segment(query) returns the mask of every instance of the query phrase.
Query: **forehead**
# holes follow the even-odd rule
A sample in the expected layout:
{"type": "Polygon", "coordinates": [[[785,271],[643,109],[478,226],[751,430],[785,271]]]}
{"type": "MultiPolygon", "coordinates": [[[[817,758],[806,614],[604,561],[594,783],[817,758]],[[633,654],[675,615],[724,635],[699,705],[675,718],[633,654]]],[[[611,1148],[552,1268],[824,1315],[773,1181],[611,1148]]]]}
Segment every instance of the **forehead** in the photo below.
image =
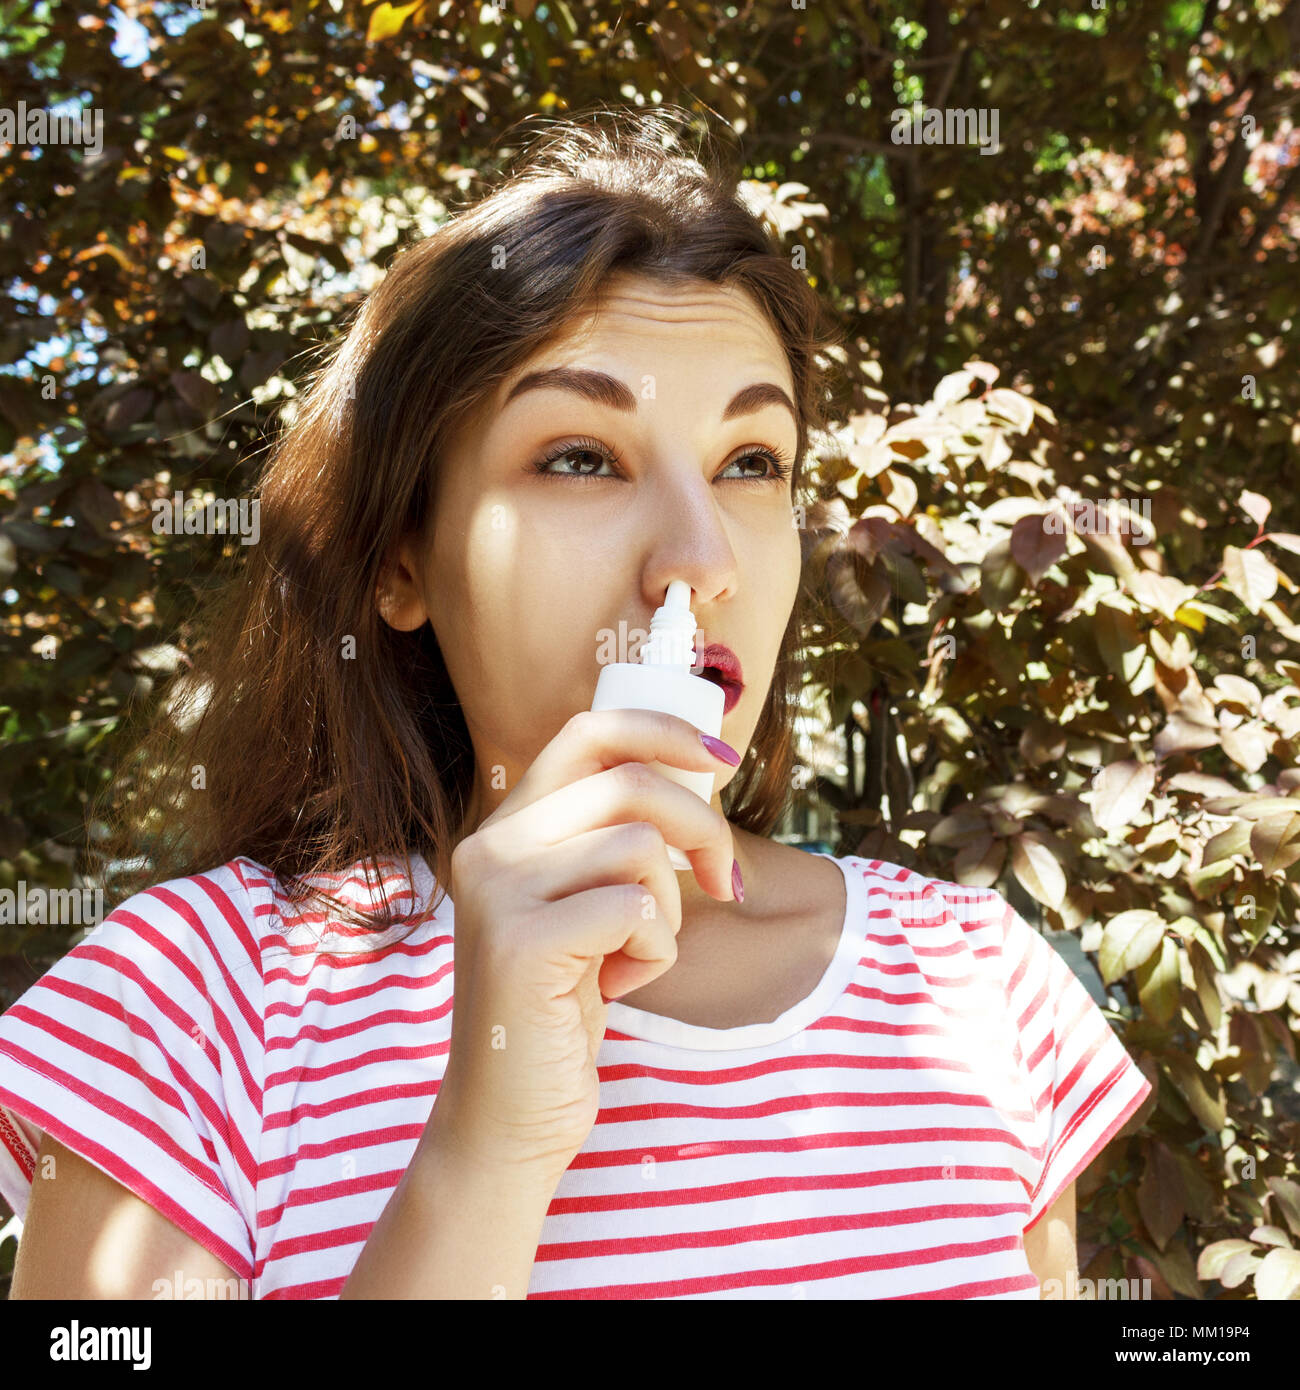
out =
{"type": "Polygon", "coordinates": [[[602,350],[618,358],[629,352],[709,353],[722,347],[739,370],[765,367],[775,381],[791,383],[789,364],[781,340],[758,302],[744,290],[696,279],[664,280],[644,275],[619,274],[609,278],[593,305],[530,357],[504,385],[505,392],[525,372],[568,351],[599,354],[602,350]]]}

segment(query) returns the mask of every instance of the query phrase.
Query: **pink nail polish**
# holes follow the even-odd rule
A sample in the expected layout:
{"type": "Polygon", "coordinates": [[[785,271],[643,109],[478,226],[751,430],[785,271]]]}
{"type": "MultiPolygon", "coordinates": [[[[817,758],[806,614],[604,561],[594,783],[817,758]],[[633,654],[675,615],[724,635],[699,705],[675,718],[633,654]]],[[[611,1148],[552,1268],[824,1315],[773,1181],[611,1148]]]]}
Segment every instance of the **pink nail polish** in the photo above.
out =
{"type": "Polygon", "coordinates": [[[733,858],[732,881],[733,890],[738,901],[743,902],[744,898],[743,882],[738,862],[733,858]]]}
{"type": "Polygon", "coordinates": [[[741,760],[741,755],[722,740],[701,732],[699,736],[703,744],[710,753],[726,762],[732,766],[737,766],[741,760]]]}

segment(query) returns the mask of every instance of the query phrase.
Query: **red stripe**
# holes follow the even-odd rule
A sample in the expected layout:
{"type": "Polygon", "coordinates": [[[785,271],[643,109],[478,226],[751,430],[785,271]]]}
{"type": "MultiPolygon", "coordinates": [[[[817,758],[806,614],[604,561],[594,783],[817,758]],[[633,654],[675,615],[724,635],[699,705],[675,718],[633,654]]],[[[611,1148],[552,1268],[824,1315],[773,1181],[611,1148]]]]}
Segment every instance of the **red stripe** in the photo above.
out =
{"type": "MultiPolygon", "coordinates": [[[[847,1070],[885,1071],[938,1071],[977,1075],[980,1069],[959,1059],[917,1054],[885,1056],[828,1052],[817,1054],[794,1054],[712,1071],[688,1067],[651,1066],[643,1063],[616,1064],[599,1068],[601,1079],[618,1080],[633,1076],[651,1078],[708,1086],[719,1086],[760,1077],[831,1068],[847,1070]]],[[[615,1039],[637,1041],[630,1036],[609,1027],[606,1036],[615,1039]]]]}
{"type": "MultiPolygon", "coordinates": [[[[258,1037],[261,1023],[259,1011],[247,998],[237,984],[229,966],[210,935],[207,924],[193,906],[182,897],[161,885],[147,891],[147,895],[165,904],[190,927],[206,949],[207,959],[215,965],[230,997],[234,1001],[250,1032],[258,1037]]],[[[202,994],[211,994],[211,987],[200,966],[182,951],[178,950],[176,942],[147,919],[119,908],[117,912],[118,919],[132,925],[139,935],[187,976],[202,994]]],[[[230,911],[235,911],[218,888],[218,893],[230,911]]]]}
{"type": "MultiPolygon", "coordinates": [[[[647,1118],[687,1116],[693,1118],[754,1118],[800,1110],[831,1108],[947,1105],[992,1108],[987,1095],[943,1090],[893,1090],[874,1092],[826,1090],[769,1097],[743,1105],[704,1105],[687,1101],[673,1102],[656,1101],[646,1104],[616,1107],[610,1102],[598,1112],[597,1124],[647,1118]]],[[[1028,1110],[1008,1112],[998,1106],[999,1118],[1013,1118],[1031,1125],[1036,1116],[1028,1110]]],[[[610,1081],[609,1069],[599,1068],[601,1082],[610,1081]]]]}
{"type": "MultiPolygon", "coordinates": [[[[1014,1169],[992,1162],[981,1166],[933,1164],[877,1171],[776,1176],[720,1182],[658,1191],[645,1183],[631,1192],[591,1194],[553,1198],[549,1210],[558,1214],[590,1213],[608,1210],[674,1208],[696,1203],[719,1202],[781,1193],[847,1191],[928,1181],[949,1181],[944,1175],[975,1181],[1019,1181],[1014,1169]]],[[[725,1153],[792,1152],[787,1143],[781,1142],[726,1146],[725,1153]]],[[[670,1147],[649,1151],[661,1164],[702,1156],[670,1147]]],[[[629,1169],[640,1166],[642,1155],[625,1152],[620,1164],[582,1163],[583,1168],[620,1166],[629,1169]]],[[[814,1147],[853,1147],[845,1144],[814,1147]]],[[[593,1156],[580,1153],[579,1160],[593,1156]]]]}
{"type": "MultiPolygon", "coordinates": [[[[304,1025],[298,1032],[277,1040],[277,1050],[287,1050],[303,1042],[329,1043],[351,1038],[384,1025],[400,1023],[411,1024],[430,1024],[450,1014],[452,1002],[450,995],[442,1004],[422,1010],[387,1009],[335,1027],[323,1027],[317,1024],[304,1025]]],[[[266,1080],[267,1088],[278,1083],[287,1073],[268,1073],[266,1080]]]]}
{"type": "MultiPolygon", "coordinates": [[[[680,1297],[702,1293],[815,1281],[889,1269],[904,1269],[948,1259],[968,1258],[1016,1249],[1020,1242],[1014,1236],[950,1245],[934,1250],[894,1252],[808,1264],[782,1269],[764,1269],[668,1281],[529,1293],[528,1299],[580,1298],[595,1299],[640,1299],[680,1297]]],[[[1034,1279],[1031,1286],[1021,1277],[989,1282],[1003,1291],[1039,1286],[1034,1279]]]]}
{"type": "MultiPolygon", "coordinates": [[[[1107,1041],[1105,1034],[1094,1033],[1080,1050],[1080,1055],[1071,1070],[1057,1085],[1052,1095],[1052,1109],[1057,1110],[1063,1108],[1064,1103],[1082,1075],[1107,1041]]],[[[1058,1023],[1053,1030],[1056,1040],[1056,1058],[1059,1065],[1064,1047],[1074,1039],[1085,1019],[1093,1014],[1095,1007],[1090,997],[1081,991],[1075,1016],[1062,1026],[1058,1023]]]]}
{"type": "MultiPolygon", "coordinates": [[[[308,1210],[319,1205],[370,1192],[392,1192],[403,1176],[406,1169],[396,1168],[312,1187],[302,1187],[293,1192],[287,1200],[276,1207],[259,1214],[259,1229],[277,1226],[286,1212],[299,1209],[308,1210]]],[[[324,1228],[321,1236],[333,1236],[334,1228],[324,1228]]],[[[279,1242],[271,1250],[271,1258],[278,1258],[279,1242]]],[[[418,1138],[418,1130],[411,1137],[418,1138]]]]}
{"type": "MultiPolygon", "coordinates": [[[[247,962],[258,966],[260,973],[261,957],[260,947],[251,926],[243,911],[238,910],[230,898],[211,876],[201,874],[194,877],[193,881],[214,903],[231,929],[234,937],[242,947],[247,962]]],[[[244,892],[244,904],[251,907],[251,898],[237,860],[231,866],[244,892]]]]}
{"type": "Polygon", "coordinates": [[[927,992],[891,993],[872,987],[856,983],[850,983],[844,992],[845,996],[852,996],[884,1003],[891,1006],[901,1006],[911,1004],[922,1004],[930,1006],[948,1016],[958,1018],[977,1019],[983,1016],[984,1010],[978,1007],[960,1008],[938,1001],[927,992]]]}
{"type": "Polygon", "coordinates": [[[333,1279],[290,1285],[263,1295],[266,1300],[320,1300],[338,1297],[346,1282],[346,1275],[333,1279]]]}
{"type": "Polygon", "coordinates": [[[366,1067],[401,1060],[416,1060],[433,1058],[445,1055],[449,1052],[449,1042],[432,1042],[424,1045],[396,1046],[389,1044],[363,1052],[344,1057],[337,1061],[313,1066],[302,1065],[288,1068],[268,1080],[268,1084],[301,1086],[306,1083],[316,1082],[340,1076],[347,1076],[366,1067]]]}
{"type": "MultiPolygon", "coordinates": [[[[686,1229],[654,1235],[552,1243],[538,1246],[535,1262],[602,1258],[667,1252],[681,1249],[720,1248],[753,1242],[804,1237],[844,1231],[889,1230],[936,1220],[961,1220],[1024,1212],[1023,1203],[952,1203],[875,1213],[838,1214],[703,1230],[686,1229]]],[[[928,1248],[949,1251],[952,1242],[928,1248]]],[[[690,1209],[688,1204],[677,1204],[676,1209],[690,1209]]]]}
{"type": "MultiPolygon", "coordinates": [[[[317,942],[292,944],[277,935],[263,941],[264,948],[274,942],[276,951],[282,955],[309,958],[312,966],[327,964],[338,969],[353,968],[398,956],[415,956],[426,954],[432,943],[427,942],[414,948],[405,940],[370,951],[357,951],[345,953],[323,952],[317,942]]],[[[285,966],[265,971],[265,982],[280,981],[299,983],[310,976],[311,970],[296,973],[285,966]]]]}
{"type": "Polygon", "coordinates": [[[1017,1276],[994,1280],[986,1280],[951,1286],[941,1289],[883,1298],[877,1301],[941,1300],[962,1300],[992,1297],[1002,1294],[1040,1288],[1039,1281],[1032,1274],[1028,1276],[1017,1276]]]}
{"type": "MultiPolygon", "coordinates": [[[[339,1114],[358,1108],[410,1096],[422,1097],[428,1095],[432,1101],[438,1089],[438,1081],[432,1077],[427,1081],[402,1085],[379,1084],[352,1095],[321,1102],[301,1102],[288,1111],[275,1112],[264,1118],[264,1133],[294,1125],[308,1118],[317,1118],[339,1114]]],[[[440,1046],[445,1052],[450,1045],[445,1043],[440,1046]]]]}
{"type": "Polygon", "coordinates": [[[360,1134],[340,1136],[330,1140],[316,1143],[305,1142],[300,1144],[292,1154],[266,1161],[261,1170],[264,1177],[273,1178],[292,1172],[295,1166],[310,1159],[335,1156],[340,1153],[356,1153],[365,1148],[379,1146],[390,1143],[413,1143],[419,1139],[425,1127],[423,1122],[377,1128],[360,1134]]]}
{"type": "MultiPolygon", "coordinates": [[[[891,1212],[825,1216],[720,1228],[703,1231],[685,1230],[649,1236],[543,1244],[537,1248],[534,1263],[610,1258],[624,1255],[662,1253],[682,1249],[719,1248],[760,1241],[801,1238],[839,1231],[889,1230],[941,1219],[975,1219],[1007,1214],[1024,1215],[1026,1203],[967,1203],[908,1208],[891,1212]]],[[[374,1226],[351,1224],[276,1241],[269,1254],[267,1263],[277,1263],[305,1253],[318,1253],[366,1242],[374,1226]]],[[[952,1242],[924,1248],[925,1257],[916,1263],[927,1263],[939,1252],[957,1248],[952,1242]]],[[[677,1203],[671,1208],[676,1211],[692,1210],[691,1203],[677,1203]]],[[[553,1202],[551,1212],[560,1209],[553,1202]]]]}
{"type": "Polygon", "coordinates": [[[301,1235],[277,1241],[271,1251],[269,1262],[285,1261],[295,1256],[329,1250],[348,1245],[363,1245],[373,1228],[372,1224],[368,1223],[301,1235]]]}
{"type": "MultiPolygon", "coordinates": [[[[367,984],[336,990],[323,986],[316,986],[307,991],[296,1006],[283,1001],[268,1004],[266,1016],[292,1018],[302,1015],[313,1003],[336,1003],[351,1002],[371,996],[387,988],[423,988],[439,981],[450,973],[452,962],[450,955],[429,974],[414,976],[391,974],[367,984]]],[[[300,987],[311,975],[292,975],[287,972],[272,972],[268,975],[268,979],[278,974],[277,983],[286,983],[293,987],[300,987]]],[[[429,944],[429,949],[436,947],[450,948],[450,937],[437,939],[429,944]]],[[[287,1045],[283,1039],[271,1039],[269,1046],[274,1047],[287,1045]]],[[[423,954],[425,948],[415,948],[402,954],[423,954]]],[[[397,954],[397,948],[390,954],[397,954]]]]}

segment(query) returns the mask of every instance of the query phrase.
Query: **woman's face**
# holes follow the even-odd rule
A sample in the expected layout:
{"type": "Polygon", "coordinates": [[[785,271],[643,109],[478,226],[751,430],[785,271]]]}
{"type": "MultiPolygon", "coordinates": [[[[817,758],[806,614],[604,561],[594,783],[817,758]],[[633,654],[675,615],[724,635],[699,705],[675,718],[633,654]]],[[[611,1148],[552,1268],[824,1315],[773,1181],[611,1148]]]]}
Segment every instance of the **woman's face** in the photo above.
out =
{"type": "MultiPolygon", "coordinates": [[[[572,714],[590,708],[602,663],[638,659],[640,641],[673,578],[690,583],[698,652],[714,641],[730,647],[741,663],[745,690],[723,720],[721,736],[743,754],[761,714],[799,582],[801,551],[788,478],[780,478],[763,447],[789,465],[797,440],[791,372],[779,339],[749,295],[698,281],[679,288],[626,274],[612,280],[594,315],[541,350],[506,382],[450,443],[440,465],[427,537],[404,544],[382,608],[389,623],[406,631],[431,621],[475,746],[478,818],[491,813],[572,714]],[[555,379],[531,387],[525,379],[553,368],[604,374],[581,392],[555,379]],[[792,408],[773,397],[728,404],[748,387],[777,386],[792,408]]],[[[720,766],[713,800],[735,771],[720,766]]]]}

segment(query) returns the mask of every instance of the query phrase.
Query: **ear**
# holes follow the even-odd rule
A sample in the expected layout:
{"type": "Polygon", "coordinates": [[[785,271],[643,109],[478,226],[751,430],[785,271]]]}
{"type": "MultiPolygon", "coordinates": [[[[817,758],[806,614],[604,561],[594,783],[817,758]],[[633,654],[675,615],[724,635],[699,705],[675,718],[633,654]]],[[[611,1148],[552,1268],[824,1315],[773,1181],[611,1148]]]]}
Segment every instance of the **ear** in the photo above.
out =
{"type": "Polygon", "coordinates": [[[410,542],[403,540],[393,561],[386,567],[376,585],[376,605],[381,615],[390,626],[401,631],[409,631],[419,628],[429,617],[418,578],[419,569],[410,542]]]}

